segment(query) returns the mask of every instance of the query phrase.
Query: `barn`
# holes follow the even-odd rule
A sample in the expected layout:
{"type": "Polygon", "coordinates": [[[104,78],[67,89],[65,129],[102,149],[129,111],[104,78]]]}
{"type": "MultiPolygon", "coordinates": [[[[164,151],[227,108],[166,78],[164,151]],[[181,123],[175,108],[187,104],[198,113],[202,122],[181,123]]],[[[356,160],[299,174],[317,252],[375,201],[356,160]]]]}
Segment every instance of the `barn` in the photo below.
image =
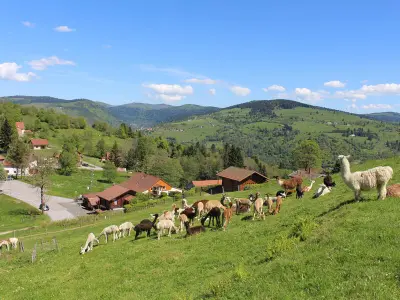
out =
{"type": "Polygon", "coordinates": [[[118,185],[115,185],[110,187],[103,191],[96,194],[99,197],[100,201],[100,206],[105,209],[110,209],[121,208],[126,204],[128,204],[133,197],[133,195],[132,191],[122,186],[118,185]]]}
{"type": "Polygon", "coordinates": [[[266,183],[268,181],[267,177],[255,171],[251,170],[234,167],[228,167],[228,168],[218,173],[217,176],[221,178],[222,182],[223,192],[243,191],[246,185],[266,183]]]}

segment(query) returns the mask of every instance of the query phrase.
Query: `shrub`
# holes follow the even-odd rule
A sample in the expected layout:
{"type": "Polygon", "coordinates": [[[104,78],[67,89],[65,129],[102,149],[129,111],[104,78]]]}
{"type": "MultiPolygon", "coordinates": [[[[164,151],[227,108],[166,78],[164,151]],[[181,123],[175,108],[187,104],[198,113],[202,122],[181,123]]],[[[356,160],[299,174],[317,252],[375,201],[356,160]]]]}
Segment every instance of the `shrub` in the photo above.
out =
{"type": "Polygon", "coordinates": [[[193,188],[187,191],[185,191],[185,197],[188,197],[195,196],[196,193],[195,188],[193,188]]]}

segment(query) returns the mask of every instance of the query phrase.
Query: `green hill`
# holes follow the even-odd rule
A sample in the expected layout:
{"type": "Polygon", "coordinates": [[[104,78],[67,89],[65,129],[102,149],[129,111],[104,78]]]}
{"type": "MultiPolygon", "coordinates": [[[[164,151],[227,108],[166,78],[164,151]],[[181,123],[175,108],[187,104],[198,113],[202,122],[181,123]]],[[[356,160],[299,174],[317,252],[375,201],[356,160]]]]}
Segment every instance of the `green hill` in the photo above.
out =
{"type": "MultiPolygon", "coordinates": [[[[25,253],[3,252],[0,258],[0,268],[5,276],[0,276],[0,294],[6,299],[212,299],[400,299],[399,281],[400,243],[397,224],[400,217],[399,199],[389,198],[383,201],[376,201],[376,191],[364,193],[366,200],[356,203],[352,201],[352,193],[338,175],[333,175],[337,185],[331,193],[317,199],[311,198],[320,180],[314,186],[312,192],[306,194],[301,201],[291,197],[284,200],[279,214],[267,216],[265,220],[247,220],[246,215],[233,216],[226,232],[208,229],[206,233],[185,239],[182,234],[173,234],[171,238],[165,236],[158,241],[153,233],[150,239],[144,237],[134,241],[132,236],[105,244],[103,237],[93,251],[80,257],[79,250],[90,231],[98,235],[105,226],[130,221],[135,224],[144,218],[149,218],[149,213],[159,213],[171,207],[171,203],[136,212],[87,220],[48,224],[28,232],[17,232],[17,236],[25,243],[25,253]],[[36,243],[37,247],[36,261],[31,264],[32,250],[36,243]],[[53,236],[57,239],[59,251],[51,247],[53,236]]],[[[400,182],[400,162],[397,158],[381,161],[370,161],[362,165],[352,165],[353,172],[380,165],[391,165],[395,171],[392,183],[400,182]]],[[[244,192],[230,193],[232,197],[244,197],[256,191],[275,193],[280,187],[273,181],[244,192]]],[[[187,201],[192,204],[197,198],[191,197],[187,201]]],[[[219,199],[216,195],[206,199],[219,199]]]]}
{"type": "Polygon", "coordinates": [[[400,122],[400,113],[392,112],[384,112],[380,113],[374,113],[363,115],[367,118],[373,119],[381,121],[390,122],[400,122]]]}
{"type": "Polygon", "coordinates": [[[271,164],[278,164],[282,167],[291,167],[290,155],[293,148],[302,140],[309,138],[315,139],[325,152],[324,161],[329,162],[340,153],[350,153],[361,159],[370,159],[390,156],[400,151],[396,145],[387,146],[387,141],[394,141],[399,140],[399,125],[394,123],[384,123],[366,118],[362,116],[287,100],[272,100],[268,101],[252,101],[227,108],[211,114],[191,117],[183,121],[169,123],[158,126],[152,134],[156,136],[161,136],[184,143],[202,142],[219,144],[223,142],[227,142],[241,147],[247,156],[257,155],[265,161],[271,164]]]}

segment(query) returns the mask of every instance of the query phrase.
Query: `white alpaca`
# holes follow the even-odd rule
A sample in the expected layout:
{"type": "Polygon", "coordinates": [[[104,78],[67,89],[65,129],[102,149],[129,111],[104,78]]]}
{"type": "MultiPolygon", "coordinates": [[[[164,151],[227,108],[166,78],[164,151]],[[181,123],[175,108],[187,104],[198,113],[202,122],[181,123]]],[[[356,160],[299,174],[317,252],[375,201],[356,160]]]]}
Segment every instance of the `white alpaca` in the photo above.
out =
{"type": "Polygon", "coordinates": [[[119,230],[118,226],[114,225],[111,225],[107,227],[103,229],[103,230],[97,238],[98,240],[103,234],[105,237],[106,244],[108,241],[108,235],[113,234],[113,241],[114,241],[119,238],[118,237],[119,230]]]}
{"type": "Polygon", "coordinates": [[[265,215],[263,211],[263,207],[264,201],[262,198],[257,198],[254,203],[254,210],[253,217],[252,219],[254,220],[256,216],[256,215],[263,220],[265,219],[265,215]]]}
{"type": "Polygon", "coordinates": [[[125,233],[128,232],[128,236],[130,236],[131,231],[134,227],[132,223],[130,222],[124,222],[126,223],[122,223],[119,227],[119,238],[124,237],[125,237],[125,233]]]}
{"type": "Polygon", "coordinates": [[[177,232],[178,231],[174,224],[174,222],[170,220],[161,220],[157,223],[156,227],[158,232],[158,240],[160,240],[161,236],[164,232],[166,230],[168,230],[168,235],[170,238],[172,229],[173,229],[177,232]]]}
{"type": "Polygon", "coordinates": [[[312,189],[313,185],[315,182],[316,181],[312,180],[310,186],[305,186],[302,190],[302,192],[308,192],[312,189]]]}
{"type": "Polygon", "coordinates": [[[8,240],[11,245],[12,250],[13,249],[16,249],[17,247],[18,242],[18,238],[9,238],[8,240]]]}
{"type": "Polygon", "coordinates": [[[357,202],[360,198],[361,191],[366,191],[377,187],[378,193],[378,199],[382,200],[386,198],[387,191],[386,186],[388,182],[393,176],[393,169],[389,166],[379,166],[368,170],[351,173],[350,166],[348,159],[350,156],[339,155],[338,159],[341,165],[341,175],[343,179],[347,186],[353,190],[355,195],[355,199],[357,202]]]}
{"type": "Polygon", "coordinates": [[[10,245],[9,241],[5,240],[1,240],[3,241],[0,241],[0,248],[1,250],[3,246],[6,246],[7,251],[9,251],[9,243],[10,245]]]}
{"type": "Polygon", "coordinates": [[[321,196],[323,196],[329,193],[330,193],[332,188],[330,187],[325,186],[327,185],[321,184],[320,184],[319,188],[317,190],[314,194],[312,198],[317,198],[321,196]]]}
{"type": "Polygon", "coordinates": [[[89,233],[87,240],[83,248],[82,246],[81,249],[80,254],[84,254],[85,252],[89,252],[89,251],[93,250],[93,246],[94,242],[98,242],[96,243],[99,244],[99,240],[97,239],[93,233],[89,233]]]}

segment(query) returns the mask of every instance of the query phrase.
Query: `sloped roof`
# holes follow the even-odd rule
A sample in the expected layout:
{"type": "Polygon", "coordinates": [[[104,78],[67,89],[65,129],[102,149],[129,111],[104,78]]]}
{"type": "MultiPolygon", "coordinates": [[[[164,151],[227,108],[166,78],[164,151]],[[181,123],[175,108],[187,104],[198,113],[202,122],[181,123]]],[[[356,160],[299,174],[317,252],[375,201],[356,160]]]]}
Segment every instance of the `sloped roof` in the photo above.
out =
{"type": "Polygon", "coordinates": [[[219,185],[221,184],[221,180],[203,180],[201,181],[192,181],[192,184],[196,187],[203,187],[215,185],[219,185]]]}
{"type": "Polygon", "coordinates": [[[97,193],[97,196],[108,201],[110,201],[130,191],[129,190],[129,189],[119,185],[114,185],[101,192],[97,193]]]}
{"type": "Polygon", "coordinates": [[[93,206],[96,206],[100,200],[100,198],[94,193],[90,193],[88,194],[84,194],[83,197],[87,199],[89,203],[93,206]]]}
{"type": "Polygon", "coordinates": [[[48,140],[46,139],[31,139],[31,141],[32,145],[37,146],[47,146],[48,144],[48,140]]]}
{"type": "Polygon", "coordinates": [[[25,129],[24,122],[16,122],[16,128],[22,130],[24,130],[25,129]]]}
{"type": "Polygon", "coordinates": [[[5,160],[5,157],[2,155],[0,155],[0,160],[5,160]]]}
{"type": "Polygon", "coordinates": [[[13,167],[13,163],[9,161],[4,160],[3,162],[3,166],[6,167],[13,167]]]}
{"type": "Polygon", "coordinates": [[[161,179],[157,177],[143,173],[139,172],[131,176],[130,179],[120,184],[122,186],[130,190],[137,192],[143,192],[150,189],[161,179]]]}
{"type": "Polygon", "coordinates": [[[217,176],[237,181],[241,181],[254,174],[257,174],[262,177],[266,179],[267,179],[265,176],[253,170],[244,169],[231,166],[224,170],[218,173],[217,176]]]}

